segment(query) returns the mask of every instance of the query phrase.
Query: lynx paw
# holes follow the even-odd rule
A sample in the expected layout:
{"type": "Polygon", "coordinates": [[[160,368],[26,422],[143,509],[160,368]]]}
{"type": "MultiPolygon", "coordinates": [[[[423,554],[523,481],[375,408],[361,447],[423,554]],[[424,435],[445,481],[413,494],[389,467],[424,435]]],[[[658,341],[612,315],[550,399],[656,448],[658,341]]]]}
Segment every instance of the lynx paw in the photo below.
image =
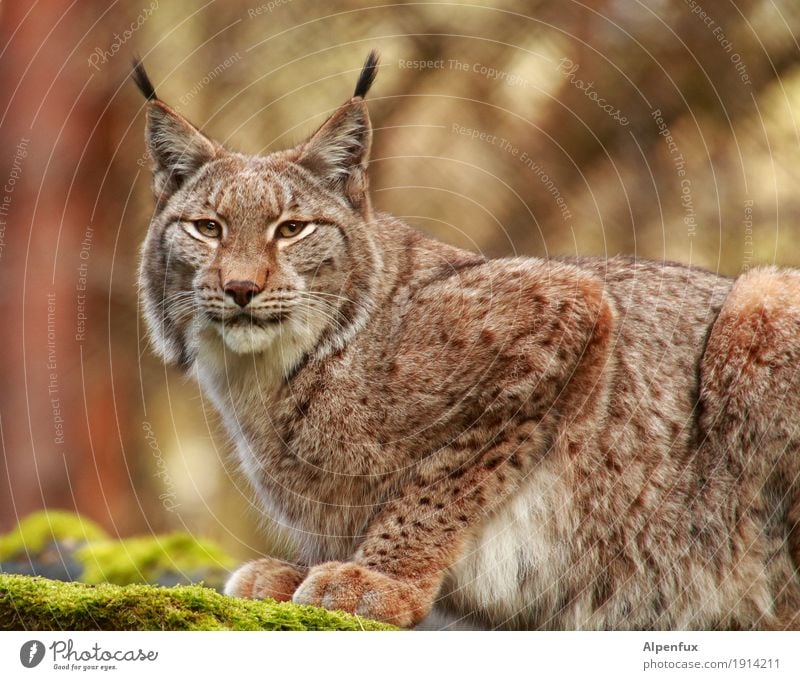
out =
{"type": "Polygon", "coordinates": [[[265,558],[246,563],[234,572],[228,580],[223,591],[226,595],[245,598],[258,599],[271,598],[280,601],[290,601],[297,588],[304,579],[307,572],[285,562],[271,558],[265,558]]]}
{"type": "Polygon", "coordinates": [[[329,562],[312,568],[306,578],[294,594],[293,601],[299,604],[306,604],[347,612],[402,627],[411,627],[425,617],[433,601],[421,589],[412,584],[398,580],[354,563],[329,562]]]}

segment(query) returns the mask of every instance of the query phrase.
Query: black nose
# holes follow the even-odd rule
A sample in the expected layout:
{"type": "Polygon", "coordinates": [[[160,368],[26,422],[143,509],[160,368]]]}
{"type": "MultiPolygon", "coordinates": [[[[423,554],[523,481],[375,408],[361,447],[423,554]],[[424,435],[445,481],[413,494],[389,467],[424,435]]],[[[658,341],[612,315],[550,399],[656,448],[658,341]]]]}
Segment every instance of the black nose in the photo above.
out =
{"type": "Polygon", "coordinates": [[[251,299],[263,289],[253,282],[249,281],[234,280],[226,283],[224,287],[224,291],[227,295],[231,296],[240,307],[245,307],[251,300],[251,299]]]}

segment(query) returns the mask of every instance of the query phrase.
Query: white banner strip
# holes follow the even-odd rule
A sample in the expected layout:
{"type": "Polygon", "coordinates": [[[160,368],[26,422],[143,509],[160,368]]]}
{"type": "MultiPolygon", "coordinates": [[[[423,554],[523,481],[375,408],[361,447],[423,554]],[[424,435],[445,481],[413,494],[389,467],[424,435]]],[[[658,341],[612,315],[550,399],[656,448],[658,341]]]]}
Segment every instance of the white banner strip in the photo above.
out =
{"type": "Polygon", "coordinates": [[[436,677],[488,680],[492,678],[607,678],[674,677],[800,679],[800,632],[595,633],[591,632],[401,632],[394,633],[280,632],[106,632],[88,633],[0,632],[0,678],[96,677],[132,678],[182,678],[187,673],[201,673],[203,678],[230,680],[238,677],[343,679],[364,678],[413,680],[436,677]]]}

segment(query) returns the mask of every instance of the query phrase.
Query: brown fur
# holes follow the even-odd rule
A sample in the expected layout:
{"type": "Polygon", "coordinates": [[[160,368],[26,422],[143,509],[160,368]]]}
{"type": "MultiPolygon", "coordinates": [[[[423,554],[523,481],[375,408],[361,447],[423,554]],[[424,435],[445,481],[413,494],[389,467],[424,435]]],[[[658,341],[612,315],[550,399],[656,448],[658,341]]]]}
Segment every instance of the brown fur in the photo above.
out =
{"type": "Polygon", "coordinates": [[[800,488],[798,359],[800,354],[800,273],[769,268],[752,270],[735,281],[679,265],[629,260],[491,260],[430,240],[388,215],[373,213],[366,186],[371,126],[362,96],[347,101],[307,143],[263,158],[230,153],[208,139],[153,95],[148,105],[148,141],[154,161],[158,207],[142,251],[142,300],[154,344],[163,357],[194,373],[220,410],[263,509],[294,539],[299,567],[269,559],[247,563],[232,576],[227,592],[238,596],[289,598],[411,627],[435,605],[484,626],[532,628],[796,628],[800,623],[800,488]],[[246,280],[262,291],[242,310],[223,291],[229,280],[246,280]],[[226,227],[222,239],[202,239],[193,229],[198,219],[215,219],[226,227]],[[313,224],[294,241],[277,238],[276,226],[298,218],[313,224]]]}

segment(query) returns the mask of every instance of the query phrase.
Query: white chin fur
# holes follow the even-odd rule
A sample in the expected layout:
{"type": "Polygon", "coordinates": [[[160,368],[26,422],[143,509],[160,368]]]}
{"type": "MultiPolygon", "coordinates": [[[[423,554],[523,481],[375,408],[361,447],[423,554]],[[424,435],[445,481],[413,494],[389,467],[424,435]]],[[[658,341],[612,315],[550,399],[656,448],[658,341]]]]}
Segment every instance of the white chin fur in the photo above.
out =
{"type": "Polygon", "coordinates": [[[218,325],[217,328],[227,348],[238,354],[252,354],[264,352],[287,330],[281,328],[281,324],[273,324],[266,327],[261,327],[253,325],[236,325],[232,326],[218,325]]]}

